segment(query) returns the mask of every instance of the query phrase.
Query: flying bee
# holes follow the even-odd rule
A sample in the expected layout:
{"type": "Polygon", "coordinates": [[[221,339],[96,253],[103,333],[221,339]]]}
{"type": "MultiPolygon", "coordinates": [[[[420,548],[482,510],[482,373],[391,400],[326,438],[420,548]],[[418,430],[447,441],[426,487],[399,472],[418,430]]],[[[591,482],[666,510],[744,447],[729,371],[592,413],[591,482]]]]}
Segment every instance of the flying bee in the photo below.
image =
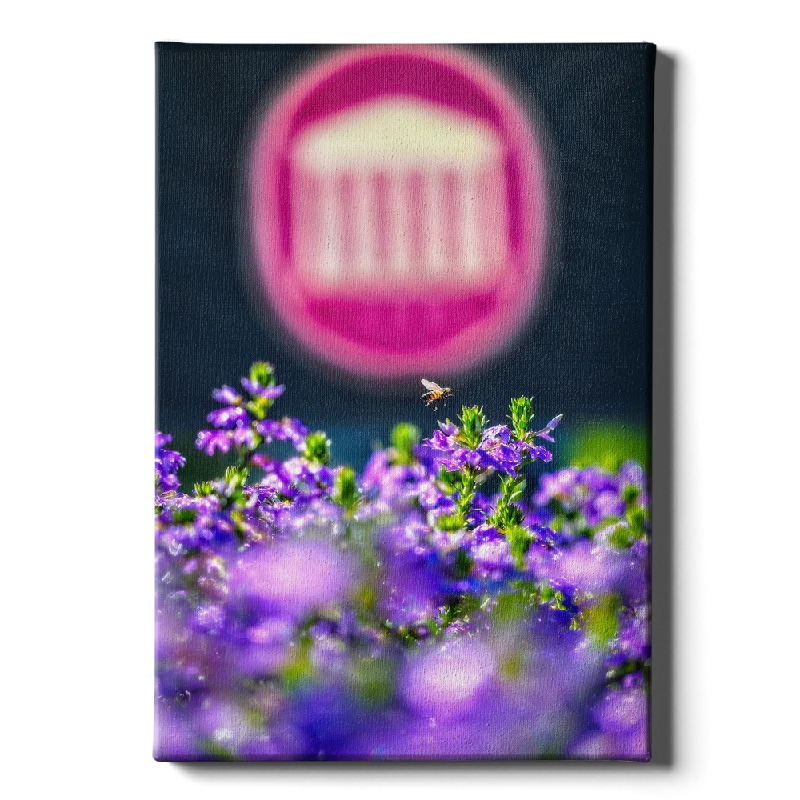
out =
{"type": "Polygon", "coordinates": [[[438,403],[454,395],[450,387],[440,387],[437,383],[421,378],[421,382],[427,391],[422,395],[422,399],[428,407],[431,403],[436,403],[434,410],[438,410],[438,403]]]}

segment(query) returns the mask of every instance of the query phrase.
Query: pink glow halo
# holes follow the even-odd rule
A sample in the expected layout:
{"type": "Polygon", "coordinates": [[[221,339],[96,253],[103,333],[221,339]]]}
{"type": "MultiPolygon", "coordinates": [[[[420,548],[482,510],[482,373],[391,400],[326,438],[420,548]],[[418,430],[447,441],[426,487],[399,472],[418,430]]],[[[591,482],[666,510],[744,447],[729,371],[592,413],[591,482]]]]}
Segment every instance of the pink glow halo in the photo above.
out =
{"type": "Polygon", "coordinates": [[[527,115],[505,87],[475,59],[465,52],[442,46],[391,46],[348,47],[303,73],[275,102],[257,130],[251,165],[251,206],[255,252],[260,280],[279,319],[305,346],[328,362],[355,373],[389,378],[409,375],[454,373],[485,359],[509,341],[527,319],[541,283],[546,240],[546,198],[543,156],[527,115]],[[505,179],[508,246],[507,262],[493,287],[471,290],[451,281],[416,296],[404,296],[402,290],[384,296],[361,291],[310,292],[293,261],[292,220],[292,144],[305,128],[356,106],[383,97],[422,101],[474,120],[491,129],[503,146],[503,174],[505,179]]]}

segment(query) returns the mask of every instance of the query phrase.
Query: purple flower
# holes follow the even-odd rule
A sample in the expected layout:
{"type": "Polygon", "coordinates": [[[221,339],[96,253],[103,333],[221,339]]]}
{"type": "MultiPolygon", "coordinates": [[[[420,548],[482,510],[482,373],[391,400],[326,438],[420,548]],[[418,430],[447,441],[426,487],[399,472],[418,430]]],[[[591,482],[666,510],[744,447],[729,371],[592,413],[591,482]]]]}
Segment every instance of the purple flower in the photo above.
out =
{"type": "Polygon", "coordinates": [[[440,425],[441,430],[435,431],[431,437],[423,441],[420,447],[420,452],[424,460],[431,465],[439,464],[449,471],[455,471],[467,466],[477,469],[491,469],[513,475],[522,462],[524,449],[520,447],[520,443],[511,440],[509,428],[504,425],[496,425],[485,430],[478,446],[474,449],[467,448],[459,441],[453,425],[440,425]]]}
{"type": "Polygon", "coordinates": [[[226,453],[230,450],[232,443],[231,433],[227,431],[201,430],[198,434],[195,447],[210,456],[217,452],[226,453]]]}
{"type": "Polygon", "coordinates": [[[646,727],[636,728],[630,735],[617,735],[594,732],[582,736],[570,745],[566,754],[571,758],[605,760],[629,760],[648,761],[650,756],[646,727]]]}
{"type": "Polygon", "coordinates": [[[167,473],[175,473],[181,467],[185,466],[185,459],[178,451],[162,450],[157,455],[160,471],[165,478],[167,473]]]}
{"type": "Polygon", "coordinates": [[[284,761],[291,760],[315,754],[314,748],[306,741],[305,734],[297,726],[293,726],[287,721],[282,721],[278,724],[271,724],[268,730],[260,731],[243,741],[238,749],[238,756],[244,760],[284,761]]]}
{"type": "Polygon", "coordinates": [[[262,466],[266,474],[261,482],[262,486],[268,487],[284,497],[293,500],[301,498],[306,500],[326,495],[334,485],[335,479],[333,470],[326,466],[311,462],[301,457],[294,457],[282,463],[274,461],[262,466]]]}
{"type": "Polygon", "coordinates": [[[532,460],[540,460],[546,463],[552,462],[552,453],[543,446],[535,446],[523,441],[520,445],[520,450],[524,450],[528,453],[532,460]]]}
{"type": "Polygon", "coordinates": [[[548,422],[548,424],[542,429],[534,433],[532,436],[542,438],[551,442],[555,441],[550,434],[558,425],[563,417],[563,414],[559,414],[548,422]]]}
{"type": "Polygon", "coordinates": [[[381,529],[378,534],[377,539],[382,550],[386,551],[388,557],[393,561],[403,556],[413,559],[425,558],[433,552],[428,539],[429,529],[423,516],[412,512],[400,519],[397,524],[393,524],[381,529]]]}
{"type": "Polygon", "coordinates": [[[315,492],[302,495],[299,493],[273,508],[274,526],[277,530],[290,535],[308,535],[317,534],[323,537],[335,537],[341,534],[343,510],[341,506],[332,502],[320,489],[315,492]]]}
{"type": "Polygon", "coordinates": [[[418,626],[436,617],[438,610],[445,598],[444,588],[439,577],[422,563],[394,563],[381,577],[379,585],[380,589],[380,610],[386,621],[396,626],[418,626]]]}
{"type": "Polygon", "coordinates": [[[212,495],[205,497],[198,497],[193,495],[179,494],[172,495],[174,496],[164,498],[163,503],[165,511],[157,515],[157,520],[161,521],[165,518],[170,521],[172,515],[177,511],[181,511],[190,510],[199,513],[204,513],[219,509],[219,499],[212,495]]]}
{"type": "Polygon", "coordinates": [[[595,495],[588,501],[584,503],[583,508],[587,524],[592,527],[596,526],[608,519],[623,516],[625,509],[625,503],[616,490],[608,489],[604,489],[595,495]]]}
{"type": "Polygon", "coordinates": [[[481,466],[490,467],[500,472],[504,472],[513,477],[517,475],[517,468],[522,461],[522,457],[517,449],[509,445],[501,444],[494,444],[485,449],[481,448],[477,451],[480,455],[481,459],[481,466]]]}
{"type": "Polygon", "coordinates": [[[336,601],[343,601],[354,586],[358,573],[356,562],[349,553],[323,540],[304,539],[255,545],[241,555],[232,566],[229,581],[233,592],[239,597],[252,599],[265,608],[296,619],[301,618],[313,610],[319,610],[336,601]]]}
{"type": "Polygon", "coordinates": [[[506,425],[497,425],[488,428],[484,431],[480,447],[488,447],[494,444],[507,444],[510,440],[510,431],[506,425]]]}
{"type": "Polygon", "coordinates": [[[604,470],[592,467],[588,467],[581,471],[579,478],[579,482],[591,493],[599,493],[606,490],[613,491],[618,490],[619,484],[616,476],[604,470]]]}
{"type": "Polygon", "coordinates": [[[485,452],[476,450],[462,449],[456,452],[456,457],[448,462],[446,462],[448,469],[454,470],[458,470],[466,466],[477,468],[488,468],[494,466],[493,461],[485,452]]]}
{"type": "Polygon", "coordinates": [[[161,431],[153,431],[153,447],[155,448],[162,447],[166,444],[168,444],[172,441],[172,437],[167,433],[161,433],[161,431]]]}
{"type": "Polygon", "coordinates": [[[445,495],[433,480],[430,480],[418,485],[416,495],[422,508],[426,510],[431,510],[445,503],[449,506],[452,505],[452,499],[445,495]]]}
{"type": "Polygon", "coordinates": [[[225,621],[225,611],[220,605],[214,604],[198,606],[194,613],[192,622],[194,627],[198,630],[215,634],[219,632],[225,621]]]}
{"type": "Polygon", "coordinates": [[[467,515],[467,520],[469,525],[477,529],[483,524],[493,511],[496,503],[496,499],[490,499],[481,494],[477,494],[467,515]]]}
{"type": "Polygon", "coordinates": [[[405,703],[417,713],[434,718],[454,718],[468,715],[496,674],[497,664],[493,651],[478,638],[461,636],[443,643],[433,643],[422,652],[413,654],[408,660],[402,679],[402,692],[405,703]]]}
{"type": "Polygon", "coordinates": [[[545,506],[552,500],[557,499],[566,505],[574,496],[576,484],[580,472],[577,468],[571,467],[555,473],[541,475],[539,489],[534,496],[534,502],[539,506],[545,506]]]}
{"type": "Polygon", "coordinates": [[[510,570],[514,568],[514,559],[511,555],[508,540],[491,525],[483,524],[476,529],[468,550],[470,556],[481,577],[500,577],[504,570],[510,570]]]}
{"type": "Polygon", "coordinates": [[[375,450],[367,462],[361,475],[361,486],[364,491],[368,491],[372,489],[379,489],[382,482],[388,474],[392,466],[389,454],[386,450],[375,450]]]}
{"type": "Polygon", "coordinates": [[[292,443],[298,451],[303,451],[305,439],[310,430],[298,420],[293,418],[286,417],[280,420],[264,420],[257,423],[256,430],[263,436],[266,443],[273,441],[288,441],[292,443]]]}
{"type": "Polygon", "coordinates": [[[207,421],[211,423],[214,427],[222,429],[230,429],[249,424],[249,418],[247,412],[242,407],[236,406],[229,406],[210,412],[207,416],[207,421]]]}
{"type": "Polygon", "coordinates": [[[250,462],[253,467],[256,467],[266,472],[270,472],[274,470],[276,462],[276,459],[264,453],[255,452],[251,456],[250,462]]]}
{"type": "Polygon", "coordinates": [[[613,646],[614,652],[614,663],[619,664],[628,661],[644,661],[650,656],[649,609],[647,605],[642,604],[624,612],[616,639],[613,646]]]}
{"type": "Polygon", "coordinates": [[[622,483],[638,487],[643,490],[646,489],[646,477],[645,472],[641,465],[634,461],[626,461],[620,468],[618,474],[619,478],[622,483]]]}
{"type": "Polygon", "coordinates": [[[624,558],[619,553],[602,546],[595,545],[582,539],[560,553],[547,565],[541,567],[546,577],[554,586],[567,587],[594,594],[610,592],[618,586],[625,570],[624,558]]]}
{"type": "Polygon", "coordinates": [[[448,419],[444,422],[440,421],[438,423],[439,428],[446,436],[450,436],[455,435],[458,431],[458,427],[448,419]]]}
{"type": "Polygon", "coordinates": [[[443,461],[448,458],[452,458],[459,446],[452,435],[439,430],[434,432],[429,439],[424,439],[418,447],[419,454],[428,464],[432,461],[443,461]]]}
{"type": "Polygon", "coordinates": [[[563,532],[576,537],[596,537],[611,524],[627,524],[628,511],[637,511],[637,531],[631,530],[630,542],[634,541],[641,532],[649,531],[649,500],[646,490],[645,476],[641,467],[633,462],[626,462],[616,474],[592,466],[581,470],[573,467],[541,477],[538,490],[533,495],[534,513],[533,518],[558,525],[563,532]]]}
{"type": "Polygon", "coordinates": [[[163,491],[168,492],[174,492],[181,484],[177,475],[159,474],[159,482],[163,491]]]}
{"type": "Polygon", "coordinates": [[[570,542],[563,534],[558,533],[546,526],[534,522],[528,525],[530,531],[533,536],[534,542],[551,550],[564,546],[570,542]]]}
{"type": "Polygon", "coordinates": [[[218,389],[214,389],[212,392],[212,397],[219,402],[228,405],[235,405],[242,402],[242,397],[231,387],[226,385],[218,389]]]}
{"type": "Polygon", "coordinates": [[[262,386],[248,378],[241,378],[241,385],[251,394],[269,400],[273,400],[281,396],[285,390],[285,386],[281,385],[262,386]]]}
{"type": "Polygon", "coordinates": [[[192,693],[186,689],[175,694],[177,700],[170,702],[172,698],[167,699],[161,696],[157,698],[155,715],[156,721],[154,747],[154,759],[161,761],[185,761],[202,760],[204,753],[193,726],[193,717],[188,713],[181,713],[180,705],[192,703],[192,693]]]}
{"type": "Polygon", "coordinates": [[[292,641],[296,634],[296,623],[293,618],[282,616],[268,615],[246,628],[236,641],[236,665],[243,675],[257,677],[276,672],[290,660],[292,653],[292,641]]]}
{"type": "Polygon", "coordinates": [[[467,513],[467,524],[472,528],[476,528],[486,522],[486,517],[492,512],[488,510],[488,512],[481,508],[476,508],[473,506],[467,513]]]}
{"type": "MultiPolygon", "coordinates": [[[[163,509],[156,519],[157,544],[160,550],[173,558],[201,551],[210,557],[202,562],[188,562],[180,567],[186,576],[201,565],[211,579],[215,580],[221,576],[214,560],[216,548],[226,548],[234,539],[238,528],[245,534],[263,534],[267,532],[265,523],[245,510],[239,513],[237,522],[232,521],[229,511],[223,510],[219,497],[212,495],[203,498],[180,495],[172,498],[162,497],[163,509]]],[[[175,575],[174,565],[167,563],[164,568],[175,575]]],[[[193,580],[198,579],[195,573],[193,580]]]]}
{"type": "Polygon", "coordinates": [[[435,486],[427,469],[422,464],[400,465],[391,463],[389,454],[385,451],[377,451],[369,460],[362,474],[360,485],[362,496],[362,504],[357,513],[358,519],[367,519],[378,515],[401,511],[409,506],[415,498],[426,508],[434,508],[442,492],[435,486]],[[425,499],[419,496],[425,494],[425,499]]]}
{"type": "Polygon", "coordinates": [[[260,484],[250,486],[246,486],[243,490],[255,505],[270,504],[274,503],[276,499],[276,493],[274,488],[260,484]]]}
{"type": "Polygon", "coordinates": [[[257,730],[248,715],[246,709],[232,699],[221,697],[209,697],[200,705],[195,723],[196,732],[202,746],[209,751],[221,751],[234,758],[243,746],[257,735],[257,730]]]}
{"type": "Polygon", "coordinates": [[[155,436],[155,472],[160,489],[164,492],[177,490],[180,485],[177,475],[177,470],[185,465],[185,458],[177,451],[165,449],[164,446],[172,441],[172,436],[156,431],[155,436]]]}
{"type": "Polygon", "coordinates": [[[252,428],[249,426],[238,427],[233,430],[230,437],[237,446],[249,449],[254,449],[256,442],[256,435],[252,428]]]}
{"type": "Polygon", "coordinates": [[[647,698],[644,691],[640,690],[612,689],[607,691],[593,710],[593,715],[597,725],[604,733],[625,734],[642,725],[646,725],[647,717],[647,698]]]}

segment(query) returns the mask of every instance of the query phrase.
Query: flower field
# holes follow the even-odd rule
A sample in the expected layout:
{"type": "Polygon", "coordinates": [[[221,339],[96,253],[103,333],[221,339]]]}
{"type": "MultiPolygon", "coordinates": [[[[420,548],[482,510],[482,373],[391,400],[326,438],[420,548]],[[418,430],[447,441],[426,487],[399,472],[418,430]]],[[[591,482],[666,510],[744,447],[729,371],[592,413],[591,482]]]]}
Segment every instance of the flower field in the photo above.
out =
{"type": "Polygon", "coordinates": [[[226,385],[212,394],[220,406],[208,415],[209,428],[197,434],[198,456],[227,453],[231,464],[220,479],[182,488],[179,474],[185,460],[158,431],[155,438],[156,652],[156,757],[165,760],[202,760],[562,758],[648,760],[650,514],[645,470],[629,461],[613,472],[596,466],[547,471],[561,416],[536,426],[529,397],[511,399],[507,424],[491,424],[479,407],[464,407],[454,422],[445,419],[427,439],[409,423],[394,426],[390,447],[375,452],[361,472],[331,464],[327,434],[272,412],[282,393],[270,364],[256,363],[237,389],[226,385]],[[270,454],[273,442],[295,453],[283,461],[270,454]]]}

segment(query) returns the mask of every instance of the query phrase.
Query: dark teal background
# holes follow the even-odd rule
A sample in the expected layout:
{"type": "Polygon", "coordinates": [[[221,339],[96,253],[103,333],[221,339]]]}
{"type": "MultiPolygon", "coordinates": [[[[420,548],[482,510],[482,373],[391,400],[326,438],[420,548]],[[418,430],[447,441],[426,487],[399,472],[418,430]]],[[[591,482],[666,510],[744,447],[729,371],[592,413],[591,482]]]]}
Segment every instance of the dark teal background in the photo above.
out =
{"type": "MultiPolygon", "coordinates": [[[[454,417],[462,403],[483,405],[492,420],[503,421],[510,396],[531,395],[542,422],[563,411],[565,435],[584,422],[602,419],[636,427],[649,426],[651,353],[651,227],[652,91],[655,46],[642,44],[566,45],[512,45],[469,46],[506,81],[529,107],[542,137],[550,166],[551,248],[545,301],[504,355],[470,373],[448,379],[456,394],[444,412],[454,417]]],[[[243,173],[253,127],[271,97],[315,57],[333,48],[317,46],[249,46],[157,44],[157,288],[158,308],[157,425],[186,449],[212,407],[211,388],[236,381],[256,359],[273,361],[288,390],[275,409],[332,434],[335,460],[363,463],[376,439],[385,439],[397,420],[411,420],[428,432],[439,415],[421,405],[419,379],[392,384],[350,380],[323,367],[292,343],[255,295],[249,279],[251,260],[243,218],[243,173]]]]}

